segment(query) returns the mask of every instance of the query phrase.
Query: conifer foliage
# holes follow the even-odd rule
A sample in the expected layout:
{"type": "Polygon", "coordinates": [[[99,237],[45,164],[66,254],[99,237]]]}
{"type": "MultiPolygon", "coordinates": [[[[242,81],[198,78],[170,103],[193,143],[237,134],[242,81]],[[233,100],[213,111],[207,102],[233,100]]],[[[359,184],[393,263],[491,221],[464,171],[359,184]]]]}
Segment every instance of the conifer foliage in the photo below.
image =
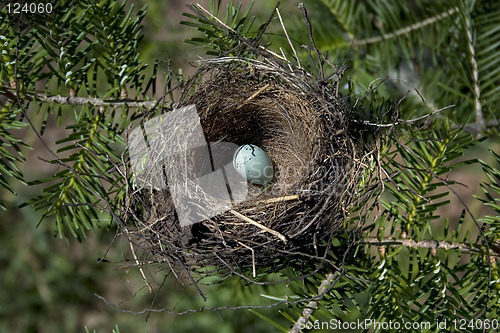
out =
{"type": "Polygon", "coordinates": [[[1,93],[7,98],[2,107],[1,137],[2,141],[2,174],[0,181],[5,188],[12,190],[10,183],[15,179],[22,180],[23,150],[20,138],[16,137],[16,129],[28,126],[39,135],[41,140],[49,118],[57,118],[57,124],[68,130],[68,136],[54,143],[44,143],[51,156],[50,163],[60,166],[59,171],[49,178],[30,181],[30,185],[45,184],[42,193],[26,203],[43,213],[41,220],[54,214],[56,223],[56,232],[61,237],[73,236],[83,240],[87,231],[99,228],[102,220],[109,220],[105,213],[112,215],[123,196],[123,184],[125,177],[119,170],[120,156],[125,148],[124,132],[137,113],[151,109],[154,103],[146,101],[154,95],[154,73],[146,79],[146,67],[139,58],[138,46],[141,40],[141,22],[145,14],[145,8],[138,10],[124,2],[120,4],[110,1],[61,1],[54,5],[51,13],[8,13],[5,7],[1,16],[2,52],[3,60],[0,64],[2,82],[1,93]],[[37,125],[29,119],[42,116],[42,125],[37,125]]]}

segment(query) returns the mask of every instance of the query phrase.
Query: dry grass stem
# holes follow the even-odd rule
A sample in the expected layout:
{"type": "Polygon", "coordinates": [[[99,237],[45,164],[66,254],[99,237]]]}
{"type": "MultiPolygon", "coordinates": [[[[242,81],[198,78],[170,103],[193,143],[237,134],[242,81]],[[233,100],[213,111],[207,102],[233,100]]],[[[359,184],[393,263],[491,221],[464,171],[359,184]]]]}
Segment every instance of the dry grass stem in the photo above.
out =
{"type": "Polygon", "coordinates": [[[273,235],[277,237],[281,240],[286,243],[287,241],[286,237],[281,234],[280,233],[265,226],[253,220],[242,214],[241,214],[234,210],[230,210],[231,213],[242,220],[251,224],[273,235]]]}

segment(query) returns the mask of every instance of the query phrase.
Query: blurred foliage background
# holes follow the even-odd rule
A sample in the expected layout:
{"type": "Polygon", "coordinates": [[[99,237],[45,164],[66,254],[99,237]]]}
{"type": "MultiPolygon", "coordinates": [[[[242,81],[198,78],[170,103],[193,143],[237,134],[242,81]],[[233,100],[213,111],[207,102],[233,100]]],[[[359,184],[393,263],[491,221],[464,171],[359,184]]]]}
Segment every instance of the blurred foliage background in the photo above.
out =
{"type": "MultiPolygon", "coordinates": [[[[29,205],[20,209],[43,185],[29,187],[13,182],[14,195],[0,187],[0,198],[6,207],[0,213],[0,332],[81,332],[85,331],[110,332],[118,325],[121,332],[230,332],[265,332],[274,330],[270,323],[290,327],[286,312],[262,309],[252,312],[244,309],[235,311],[206,311],[180,316],[171,316],[166,313],[136,314],[119,311],[95,295],[100,295],[123,310],[138,311],[152,306],[176,309],[180,300],[185,308],[196,308],[202,305],[212,306],[250,304],[265,305],[270,303],[262,294],[275,295],[290,294],[286,286],[274,287],[245,286],[237,279],[226,281],[225,287],[208,293],[208,300],[205,304],[194,290],[184,288],[170,275],[163,284],[162,267],[148,266],[148,274],[158,285],[164,285],[157,293],[150,293],[140,273],[130,261],[133,257],[127,242],[115,237],[116,229],[103,215],[99,232],[89,234],[84,243],[58,238],[53,223],[46,221],[37,226],[40,215],[29,205]]],[[[444,53],[436,57],[423,48],[412,47],[423,40],[433,47],[460,41],[450,40],[439,30],[415,28],[412,34],[400,34],[384,44],[369,40],[375,36],[418,24],[443,13],[443,8],[449,8],[456,3],[446,1],[440,6],[425,7],[426,1],[408,1],[401,6],[389,6],[385,0],[380,2],[311,0],[305,2],[309,12],[317,45],[335,63],[348,65],[343,89],[346,94],[362,95],[383,77],[392,79],[378,89],[373,100],[367,99],[365,111],[369,119],[370,105],[376,110],[384,100],[392,102],[411,92],[402,110],[407,116],[418,115],[452,104],[461,96],[462,105],[445,115],[456,125],[461,125],[467,118],[474,119],[474,81],[459,82],[459,91],[451,89],[458,83],[446,70],[468,73],[471,68],[458,68],[468,53],[444,53]],[[373,24],[358,18],[386,17],[386,21],[380,22],[379,31],[373,31],[373,24]],[[353,38],[363,41],[362,47],[346,42],[353,38]],[[424,104],[415,92],[414,85],[425,98],[424,104]],[[441,65],[444,71],[433,71],[441,65]]],[[[197,58],[204,57],[207,48],[182,42],[200,34],[191,27],[179,24],[190,1],[130,0],[125,6],[135,5],[134,14],[144,5],[148,6],[143,22],[145,35],[139,46],[141,62],[147,64],[159,63],[158,80],[160,84],[170,68],[188,75],[195,72],[197,58]]],[[[18,130],[24,142],[36,152],[28,155],[24,175],[26,180],[39,179],[57,173],[58,167],[42,161],[51,158],[35,134],[26,128],[18,130]]],[[[468,186],[456,188],[474,215],[485,216],[493,211],[472,195],[480,193],[480,182],[486,178],[475,165],[453,170],[453,177],[468,186]]],[[[497,61],[486,52],[479,53],[481,74],[485,79],[484,113],[488,122],[498,116],[498,70],[497,61]]],[[[286,1],[279,8],[292,38],[297,44],[308,43],[307,29],[296,1],[286,1]]],[[[453,198],[451,203],[437,208],[437,214],[448,218],[453,228],[461,223],[463,233],[474,239],[478,232],[473,220],[468,217],[461,221],[462,203],[453,198]]],[[[486,165],[495,163],[495,158],[487,150],[500,151],[500,140],[494,131],[482,142],[460,159],[481,158],[486,165]]],[[[45,123],[44,140],[51,144],[69,134],[58,125],[55,118],[45,123]]],[[[265,21],[273,11],[275,2],[256,1],[251,12],[259,23],[265,21]]],[[[274,21],[269,38],[275,49],[282,47],[288,54],[292,54],[280,26],[274,21]]],[[[480,31],[485,37],[483,43],[498,46],[493,38],[496,30],[480,31]]],[[[484,15],[490,9],[480,6],[475,15],[484,15]]],[[[45,122],[41,115],[32,119],[39,126],[45,122]]],[[[307,58],[307,50],[298,48],[301,58],[307,58]]],[[[316,285],[312,283],[307,291],[313,293],[316,285]]],[[[208,1],[200,1],[201,5],[208,9],[208,1]]],[[[361,317],[361,313],[353,311],[351,315],[361,317]]],[[[458,1],[461,5],[474,2],[458,1]]],[[[295,318],[301,313],[295,308],[295,318]]],[[[243,1],[245,9],[250,1],[243,1]]],[[[489,45],[480,45],[485,51],[489,45]]]]}

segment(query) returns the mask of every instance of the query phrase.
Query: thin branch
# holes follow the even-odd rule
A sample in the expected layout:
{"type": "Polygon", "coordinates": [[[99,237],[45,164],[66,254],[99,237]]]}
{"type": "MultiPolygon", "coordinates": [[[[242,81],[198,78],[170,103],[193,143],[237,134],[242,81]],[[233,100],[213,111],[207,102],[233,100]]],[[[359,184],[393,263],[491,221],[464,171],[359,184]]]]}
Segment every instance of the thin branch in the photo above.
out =
{"type": "Polygon", "coordinates": [[[292,328],[288,333],[299,333],[305,326],[309,319],[309,318],[314,312],[317,308],[319,302],[322,298],[328,291],[330,286],[333,282],[334,278],[334,274],[329,273],[319,286],[318,290],[318,294],[315,299],[309,302],[303,311],[302,316],[298,318],[298,319],[292,328]]]}
{"type": "Polygon", "coordinates": [[[432,112],[416,118],[412,119],[397,119],[395,122],[391,123],[381,123],[383,124],[368,122],[370,121],[355,121],[366,125],[380,127],[392,127],[401,124],[408,124],[422,120],[442,111],[446,110],[455,106],[456,105],[450,105],[448,106],[447,106],[432,112]]]}
{"type": "Polygon", "coordinates": [[[417,30],[426,26],[434,23],[452,15],[457,12],[459,8],[455,7],[437,15],[414,24],[398,30],[394,32],[388,33],[381,36],[374,37],[357,41],[353,41],[355,46],[371,44],[398,37],[398,36],[407,34],[412,31],[417,30]]]}
{"type": "Polygon", "coordinates": [[[372,245],[385,245],[396,246],[401,245],[412,248],[442,249],[448,250],[453,249],[458,249],[467,251],[471,249],[463,243],[452,243],[444,241],[432,240],[427,240],[417,241],[410,239],[401,239],[387,238],[382,240],[375,238],[366,238],[362,242],[372,245]]]}
{"type": "MultiPolygon", "coordinates": [[[[457,249],[466,252],[479,252],[483,249],[480,247],[474,248],[462,243],[451,243],[446,241],[430,240],[425,240],[417,241],[410,239],[401,239],[387,238],[382,240],[375,238],[366,238],[361,242],[374,246],[390,246],[394,247],[403,246],[410,248],[415,248],[436,249],[453,250],[457,249]]],[[[497,253],[490,249],[490,255],[493,256],[500,257],[500,253],[497,253]]]]}
{"type": "Polygon", "coordinates": [[[185,272],[196,289],[201,297],[202,297],[203,301],[207,302],[207,298],[203,292],[198,285],[198,284],[193,277],[190,271],[186,266],[182,260],[178,258],[176,258],[179,262],[185,271],[185,272]]]}
{"type": "Polygon", "coordinates": [[[129,245],[133,256],[141,275],[147,286],[150,292],[153,292],[153,288],[152,287],[148,281],[146,276],[144,272],[141,264],[135,252],[134,246],[131,241],[130,243],[129,241],[129,245]]]}
{"type": "Polygon", "coordinates": [[[283,202],[288,201],[299,200],[299,195],[288,195],[290,196],[285,196],[267,199],[256,202],[255,204],[269,204],[283,202]]]}
{"type": "Polygon", "coordinates": [[[117,311],[121,313],[126,313],[131,314],[137,316],[150,313],[160,313],[165,312],[172,315],[183,315],[191,313],[196,313],[201,312],[206,310],[211,311],[231,310],[250,309],[271,309],[279,305],[284,304],[293,304],[298,303],[297,301],[291,302],[287,300],[279,301],[270,304],[264,305],[253,305],[231,306],[222,306],[216,307],[202,306],[198,308],[194,309],[189,309],[177,312],[169,309],[170,308],[163,308],[157,309],[149,308],[139,311],[135,311],[123,309],[119,308],[116,304],[112,303],[102,296],[94,292],[94,296],[105,304],[112,307],[117,311]]]}
{"type": "Polygon", "coordinates": [[[288,42],[293,52],[295,59],[296,59],[298,68],[301,69],[301,66],[300,59],[290,39],[284,24],[280,13],[278,8],[276,8],[276,12],[280,21],[282,27],[288,42]]]}
{"type": "Polygon", "coordinates": [[[241,242],[237,240],[235,241],[244,247],[250,250],[252,254],[252,274],[253,278],[256,278],[256,268],[255,253],[253,248],[249,246],[248,246],[241,242]]]}
{"type": "Polygon", "coordinates": [[[362,100],[375,91],[383,84],[389,79],[386,77],[382,79],[379,78],[371,82],[370,83],[369,87],[371,87],[371,86],[375,81],[380,80],[380,81],[377,85],[366,91],[364,95],[356,99],[355,103],[353,104],[352,109],[354,109],[356,108],[359,101],[362,100]]]}
{"type": "Polygon", "coordinates": [[[466,29],[466,38],[468,46],[469,60],[470,64],[472,68],[473,86],[475,113],[476,117],[475,122],[479,130],[484,129],[485,123],[484,117],[482,111],[482,106],[480,100],[480,89],[479,82],[478,67],[477,62],[475,56],[475,50],[473,42],[472,33],[472,27],[470,17],[465,17],[466,29]]]}
{"type": "Polygon", "coordinates": [[[270,87],[270,84],[267,84],[265,85],[259,89],[244,101],[239,105],[236,108],[236,110],[240,110],[239,109],[247,104],[255,98],[260,94],[270,87]]]}
{"type": "Polygon", "coordinates": [[[46,96],[42,94],[37,93],[33,96],[38,100],[44,102],[51,103],[55,103],[69,105],[90,105],[99,107],[102,106],[112,106],[116,107],[123,106],[128,106],[134,108],[146,108],[151,109],[155,107],[159,104],[159,101],[145,101],[123,100],[103,100],[98,98],[92,97],[67,97],[58,95],[56,96],[46,96]]]}
{"type": "Polygon", "coordinates": [[[321,54],[318,48],[317,47],[313,37],[313,33],[312,26],[308,17],[307,11],[303,3],[299,3],[298,7],[302,12],[308,29],[309,37],[312,46],[315,53],[316,53],[318,64],[318,70],[319,80],[323,79],[322,62],[321,58],[321,54]]]}

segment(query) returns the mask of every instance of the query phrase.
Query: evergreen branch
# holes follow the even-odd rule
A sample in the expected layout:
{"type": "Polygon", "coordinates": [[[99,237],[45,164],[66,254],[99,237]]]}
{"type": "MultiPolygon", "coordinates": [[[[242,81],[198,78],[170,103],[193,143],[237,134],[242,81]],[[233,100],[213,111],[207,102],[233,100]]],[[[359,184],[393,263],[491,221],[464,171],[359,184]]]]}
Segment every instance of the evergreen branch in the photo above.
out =
{"type": "Polygon", "coordinates": [[[452,15],[458,11],[458,7],[454,7],[442,13],[406,27],[393,32],[389,33],[383,35],[362,40],[358,41],[354,41],[354,45],[358,46],[361,45],[366,45],[380,42],[386,40],[398,37],[399,36],[407,34],[413,31],[435,23],[452,15]]]}
{"type": "Polygon", "coordinates": [[[466,38],[468,47],[469,59],[470,64],[472,68],[473,85],[474,101],[476,120],[477,127],[480,129],[483,129],[485,125],[484,117],[482,111],[482,106],[480,101],[480,97],[479,76],[478,67],[475,54],[475,50],[472,37],[472,28],[470,20],[470,16],[465,18],[466,28],[466,38]]]}
{"type": "MultiPolygon", "coordinates": [[[[403,246],[410,248],[421,248],[434,250],[441,249],[448,250],[452,250],[457,249],[466,252],[483,252],[483,247],[478,247],[474,248],[462,243],[451,243],[446,241],[430,240],[425,240],[417,241],[410,239],[401,239],[387,238],[382,240],[375,238],[367,238],[363,240],[363,243],[368,244],[374,246],[386,246],[386,245],[394,247],[403,246]]],[[[494,247],[495,251],[490,248],[490,255],[493,256],[500,257],[500,248],[494,247]]]]}
{"type": "Polygon", "coordinates": [[[309,319],[309,318],[314,312],[317,309],[319,301],[329,290],[329,286],[333,283],[334,279],[334,274],[330,273],[326,277],[321,283],[318,289],[318,294],[315,299],[309,302],[303,311],[302,316],[298,318],[298,319],[292,328],[288,333],[299,333],[302,326],[303,328],[309,319]]]}

